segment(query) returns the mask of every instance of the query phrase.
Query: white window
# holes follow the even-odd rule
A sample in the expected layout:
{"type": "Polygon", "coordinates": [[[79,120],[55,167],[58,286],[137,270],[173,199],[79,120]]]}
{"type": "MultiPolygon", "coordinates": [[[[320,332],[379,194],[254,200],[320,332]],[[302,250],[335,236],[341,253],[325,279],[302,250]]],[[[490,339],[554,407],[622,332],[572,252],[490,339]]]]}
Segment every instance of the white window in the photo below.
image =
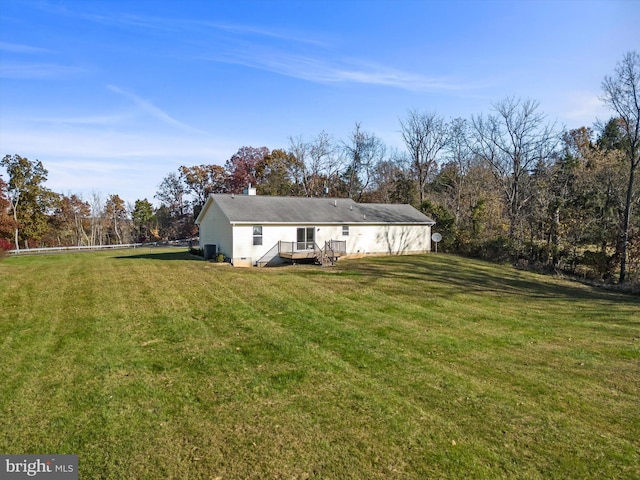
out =
{"type": "Polygon", "coordinates": [[[342,236],[349,236],[349,226],[347,225],[343,225],[342,228],[342,236]]]}
{"type": "Polygon", "coordinates": [[[315,243],[315,227],[301,227],[297,229],[297,241],[296,250],[313,250],[315,243]]]}
{"type": "Polygon", "coordinates": [[[253,226],[253,245],[255,246],[259,246],[263,245],[262,226],[253,226]]]}

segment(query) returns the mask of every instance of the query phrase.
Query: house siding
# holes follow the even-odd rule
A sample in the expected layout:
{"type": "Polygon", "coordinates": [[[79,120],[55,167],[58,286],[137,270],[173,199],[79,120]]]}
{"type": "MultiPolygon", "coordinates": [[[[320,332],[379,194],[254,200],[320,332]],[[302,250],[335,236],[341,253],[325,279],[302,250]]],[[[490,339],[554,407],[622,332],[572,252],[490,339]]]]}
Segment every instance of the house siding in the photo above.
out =
{"type": "Polygon", "coordinates": [[[214,201],[207,210],[199,226],[200,235],[199,240],[200,249],[204,249],[204,245],[211,244],[216,244],[217,252],[222,253],[231,258],[233,257],[232,228],[228,219],[221,210],[214,201]]]}
{"type": "MultiPolygon", "coordinates": [[[[427,225],[349,225],[349,236],[342,236],[342,225],[284,225],[262,224],[263,241],[262,245],[253,246],[253,226],[257,224],[226,226],[229,231],[233,228],[233,247],[227,251],[221,250],[230,257],[233,264],[237,266],[250,266],[255,264],[280,241],[296,242],[297,228],[304,227],[315,227],[315,243],[323,248],[325,241],[336,240],[346,240],[347,255],[378,254],[393,255],[417,253],[425,253],[431,251],[431,227],[427,225]]],[[[209,234],[206,232],[201,232],[202,237],[209,234]]],[[[208,240],[204,243],[216,243],[208,240]]],[[[221,242],[219,250],[223,248],[221,242]]],[[[224,229],[221,224],[219,228],[224,229]]]]}
{"type": "Polygon", "coordinates": [[[237,224],[233,226],[233,251],[232,262],[236,265],[240,266],[253,265],[259,260],[280,241],[296,241],[297,226],[265,224],[256,223],[251,225],[237,224]],[[263,244],[260,246],[253,246],[253,225],[262,225],[263,237],[263,244]]]}
{"type": "Polygon", "coordinates": [[[232,263],[237,266],[249,266],[254,265],[259,258],[271,248],[268,237],[269,233],[269,228],[263,225],[263,240],[262,245],[256,246],[253,245],[253,225],[261,225],[257,223],[249,225],[233,225],[233,248],[232,263]]]}
{"type": "Polygon", "coordinates": [[[427,225],[350,225],[350,235],[347,238],[347,253],[352,255],[365,254],[383,254],[392,255],[429,252],[431,248],[431,227],[427,225]]]}

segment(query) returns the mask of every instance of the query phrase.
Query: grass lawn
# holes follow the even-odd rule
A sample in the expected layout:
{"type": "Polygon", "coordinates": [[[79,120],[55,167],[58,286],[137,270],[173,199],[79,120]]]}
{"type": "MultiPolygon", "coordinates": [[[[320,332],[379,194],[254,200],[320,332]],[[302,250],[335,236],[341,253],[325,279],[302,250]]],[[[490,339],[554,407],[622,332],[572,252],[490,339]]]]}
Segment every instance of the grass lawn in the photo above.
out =
{"type": "Polygon", "coordinates": [[[335,268],[307,267],[232,269],[197,260],[180,250],[139,250],[8,258],[0,263],[0,453],[77,453],[81,479],[426,479],[433,478],[494,479],[631,479],[640,477],[640,297],[621,295],[505,267],[444,255],[342,259],[335,268]]]}

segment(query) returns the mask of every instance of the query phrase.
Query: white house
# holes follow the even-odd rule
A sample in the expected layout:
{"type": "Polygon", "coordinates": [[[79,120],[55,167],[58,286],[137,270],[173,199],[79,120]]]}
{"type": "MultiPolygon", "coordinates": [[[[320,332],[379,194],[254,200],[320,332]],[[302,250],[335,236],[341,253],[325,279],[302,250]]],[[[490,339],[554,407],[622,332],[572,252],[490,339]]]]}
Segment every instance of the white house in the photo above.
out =
{"type": "Polygon", "coordinates": [[[200,231],[200,247],[211,256],[213,251],[224,254],[236,266],[268,265],[304,258],[313,258],[320,263],[333,262],[342,255],[425,253],[431,251],[431,228],[435,222],[411,206],[394,204],[360,204],[350,199],[334,198],[257,196],[254,189],[248,189],[246,195],[214,194],[208,198],[196,221],[200,231]]]}

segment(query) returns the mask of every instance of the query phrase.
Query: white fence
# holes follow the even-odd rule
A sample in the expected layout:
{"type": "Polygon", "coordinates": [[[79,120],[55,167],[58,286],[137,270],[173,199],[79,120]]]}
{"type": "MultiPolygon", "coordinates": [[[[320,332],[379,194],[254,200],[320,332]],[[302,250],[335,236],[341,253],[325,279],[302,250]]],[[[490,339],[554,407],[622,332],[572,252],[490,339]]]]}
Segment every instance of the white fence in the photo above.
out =
{"type": "Polygon", "coordinates": [[[72,251],[87,251],[94,250],[117,249],[124,249],[146,247],[150,248],[159,247],[189,246],[189,240],[180,240],[182,241],[160,242],[143,243],[121,244],[83,246],[75,246],[53,247],[39,248],[19,249],[9,250],[8,253],[13,255],[54,253],[72,251]]]}

